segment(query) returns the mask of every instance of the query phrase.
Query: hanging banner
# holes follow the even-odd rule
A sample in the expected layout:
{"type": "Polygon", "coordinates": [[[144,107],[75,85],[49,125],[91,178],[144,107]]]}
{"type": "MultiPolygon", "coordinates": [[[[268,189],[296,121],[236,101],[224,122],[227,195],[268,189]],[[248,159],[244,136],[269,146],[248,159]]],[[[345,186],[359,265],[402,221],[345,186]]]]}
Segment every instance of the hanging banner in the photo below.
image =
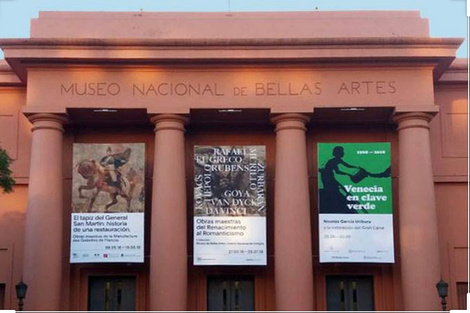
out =
{"type": "Polygon", "coordinates": [[[133,143],[131,144],[73,144],[72,204],[70,263],[130,262],[137,263],[144,263],[144,220],[145,198],[145,143],[133,143]]]}
{"type": "Polygon", "coordinates": [[[390,143],[318,143],[318,161],[319,217],[319,236],[320,262],[394,263],[392,193],[390,143]]]}
{"type": "Polygon", "coordinates": [[[265,146],[196,146],[194,155],[195,163],[194,192],[194,265],[267,265],[266,224],[266,203],[265,146]]]}

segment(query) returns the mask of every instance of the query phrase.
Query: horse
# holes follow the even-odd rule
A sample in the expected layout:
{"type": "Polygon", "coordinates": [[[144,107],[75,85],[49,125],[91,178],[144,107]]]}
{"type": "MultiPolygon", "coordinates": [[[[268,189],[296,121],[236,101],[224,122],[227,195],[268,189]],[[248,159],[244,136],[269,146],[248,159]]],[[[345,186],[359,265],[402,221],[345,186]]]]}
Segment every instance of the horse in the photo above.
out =
{"type": "Polygon", "coordinates": [[[77,171],[83,178],[87,180],[86,184],[78,186],[79,198],[86,198],[82,193],[82,190],[92,190],[96,188],[98,191],[91,196],[88,212],[91,212],[96,198],[101,191],[109,193],[112,200],[110,203],[106,204],[105,209],[107,213],[109,208],[118,202],[117,196],[120,196],[127,201],[127,210],[129,213],[134,184],[130,183],[128,179],[122,175],[117,175],[117,185],[110,184],[110,178],[106,169],[94,160],[83,160],[77,164],[77,171]]]}

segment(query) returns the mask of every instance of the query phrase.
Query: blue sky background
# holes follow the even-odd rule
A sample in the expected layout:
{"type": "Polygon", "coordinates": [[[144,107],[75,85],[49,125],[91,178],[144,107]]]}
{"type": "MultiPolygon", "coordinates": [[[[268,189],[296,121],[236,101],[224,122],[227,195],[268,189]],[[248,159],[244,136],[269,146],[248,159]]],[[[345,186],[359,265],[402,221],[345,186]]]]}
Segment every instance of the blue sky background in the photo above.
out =
{"type": "MultiPolygon", "coordinates": [[[[229,10],[229,3],[231,11],[312,11],[316,8],[321,11],[354,10],[421,10],[421,16],[430,19],[431,37],[467,37],[467,31],[466,0],[319,0],[194,0],[130,0],[126,1],[120,0],[0,0],[0,38],[14,38],[29,37],[30,19],[37,17],[39,11],[169,11],[220,11],[225,12],[229,10]]],[[[458,57],[467,57],[467,39],[458,51],[458,57]]],[[[0,58],[4,57],[0,51],[0,58]]]]}

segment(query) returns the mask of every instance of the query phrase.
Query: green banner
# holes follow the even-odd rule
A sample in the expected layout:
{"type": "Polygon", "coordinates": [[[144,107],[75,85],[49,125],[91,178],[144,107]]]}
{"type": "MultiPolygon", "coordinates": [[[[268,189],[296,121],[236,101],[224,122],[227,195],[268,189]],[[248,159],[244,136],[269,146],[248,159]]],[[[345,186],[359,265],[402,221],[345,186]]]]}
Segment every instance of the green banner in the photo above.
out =
{"type": "Polygon", "coordinates": [[[318,143],[318,168],[319,210],[320,214],[392,214],[391,166],[390,143],[318,143]]]}

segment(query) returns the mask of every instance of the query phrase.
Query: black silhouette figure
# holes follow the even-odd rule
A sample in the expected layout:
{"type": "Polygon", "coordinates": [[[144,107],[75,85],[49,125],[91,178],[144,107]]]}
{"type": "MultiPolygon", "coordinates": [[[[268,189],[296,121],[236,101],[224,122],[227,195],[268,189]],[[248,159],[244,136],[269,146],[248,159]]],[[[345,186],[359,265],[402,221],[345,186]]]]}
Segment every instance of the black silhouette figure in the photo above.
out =
{"type": "Polygon", "coordinates": [[[337,181],[335,175],[344,175],[349,177],[352,183],[357,183],[368,177],[373,177],[377,178],[390,176],[390,167],[385,170],[384,172],[375,174],[368,171],[361,167],[349,164],[343,160],[345,154],[343,146],[336,146],[333,150],[333,157],[327,161],[324,167],[319,169],[323,185],[323,188],[319,190],[319,197],[320,213],[330,213],[353,214],[358,213],[356,210],[348,208],[348,204],[359,204],[359,201],[353,201],[346,199],[350,195],[341,183],[337,181]],[[350,169],[356,169],[357,171],[353,174],[348,173],[340,170],[339,165],[343,166],[350,169]]]}

